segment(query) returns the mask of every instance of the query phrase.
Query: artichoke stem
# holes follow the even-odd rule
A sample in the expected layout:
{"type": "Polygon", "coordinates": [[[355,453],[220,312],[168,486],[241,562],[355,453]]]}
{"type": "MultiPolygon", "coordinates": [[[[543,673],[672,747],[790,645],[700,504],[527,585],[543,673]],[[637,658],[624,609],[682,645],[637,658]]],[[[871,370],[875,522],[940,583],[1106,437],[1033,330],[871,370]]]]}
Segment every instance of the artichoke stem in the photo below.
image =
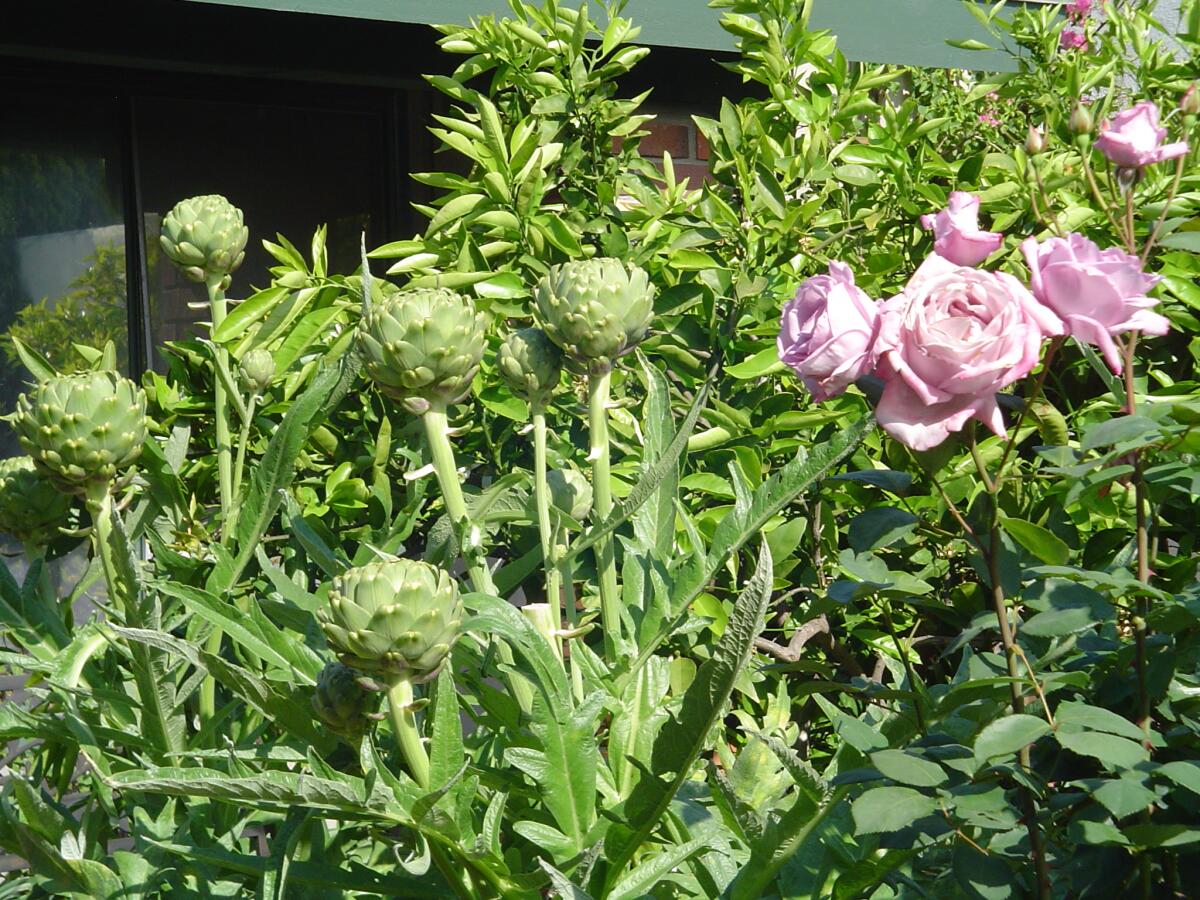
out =
{"type": "Polygon", "coordinates": [[[399,747],[414,781],[423,789],[428,790],[430,786],[430,775],[429,760],[412,709],[414,698],[412,684],[409,679],[401,677],[390,682],[387,692],[390,717],[399,747]]]}
{"type": "MultiPolygon", "coordinates": [[[[449,440],[447,415],[445,405],[437,401],[422,416],[435,472],[442,494],[447,513],[456,526],[464,523],[470,527],[464,498],[462,492],[452,446],[449,440]]],[[[477,592],[497,597],[497,591],[487,566],[477,562],[468,562],[468,573],[473,589],[477,592]]],[[[521,710],[527,714],[532,710],[533,694],[531,686],[518,675],[510,674],[506,680],[521,710]]],[[[502,663],[510,665],[514,662],[511,648],[501,641],[497,647],[497,655],[502,663]]]]}
{"type": "MultiPolygon", "coordinates": [[[[610,391],[611,368],[605,367],[603,371],[593,371],[588,378],[590,443],[590,454],[593,494],[593,527],[602,528],[612,509],[609,441],[607,420],[610,391]]],[[[611,535],[606,535],[596,542],[595,556],[599,580],[601,612],[605,644],[610,660],[615,660],[621,635],[620,630],[621,622],[614,550],[611,535]]]]}
{"type": "MultiPolygon", "coordinates": [[[[470,524],[457,470],[453,449],[449,439],[448,422],[445,405],[441,403],[434,403],[426,413],[422,416],[435,472],[442,494],[446,510],[456,528],[470,524]]],[[[468,572],[474,591],[495,595],[496,589],[486,565],[468,561],[468,572]]]]}
{"type": "Polygon", "coordinates": [[[556,545],[550,515],[550,499],[547,481],[547,431],[544,404],[534,400],[531,409],[534,433],[535,463],[535,496],[545,578],[546,602],[551,611],[555,646],[560,658],[563,652],[562,641],[558,634],[562,627],[561,597],[560,585],[561,575],[556,564],[556,545]]]}
{"type": "Polygon", "coordinates": [[[239,511],[241,506],[240,499],[245,457],[249,436],[250,428],[255,414],[258,397],[258,393],[252,393],[249,399],[241,426],[233,474],[233,494],[240,500],[233,507],[228,528],[231,533],[235,530],[239,511]]]}
{"type": "MultiPolygon", "coordinates": [[[[565,547],[560,544],[559,548],[557,568],[563,592],[563,602],[565,607],[568,629],[573,632],[578,628],[578,615],[574,590],[574,578],[572,568],[572,561],[565,553],[565,547]]],[[[573,654],[570,658],[570,672],[573,694],[576,701],[581,703],[584,698],[582,679],[582,672],[573,654]]]]}
{"type": "MultiPolygon", "coordinates": [[[[232,537],[231,509],[233,505],[232,452],[228,412],[228,400],[225,386],[219,374],[214,371],[214,414],[222,527],[221,532],[223,545],[232,537]]],[[[212,334],[216,331],[224,320],[226,312],[226,298],[221,286],[224,275],[209,274],[205,282],[209,299],[212,334]]],[[[214,342],[215,368],[228,369],[228,350],[214,342]]]]}

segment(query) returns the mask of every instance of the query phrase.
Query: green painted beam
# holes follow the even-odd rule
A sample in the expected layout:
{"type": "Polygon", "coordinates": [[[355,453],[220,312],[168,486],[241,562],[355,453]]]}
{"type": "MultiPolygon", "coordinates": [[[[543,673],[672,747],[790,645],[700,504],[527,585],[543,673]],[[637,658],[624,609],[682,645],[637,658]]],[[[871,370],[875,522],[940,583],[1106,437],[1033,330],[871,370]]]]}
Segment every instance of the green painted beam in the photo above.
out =
{"type": "MultiPolygon", "coordinates": [[[[850,59],[926,66],[1004,70],[1012,68],[1012,60],[1001,52],[959,50],[946,44],[947,39],[990,39],[959,0],[816,0],[811,23],[814,28],[831,30],[838,36],[840,48],[850,59]]],[[[374,20],[420,23],[465,22],[471,17],[490,13],[504,15],[510,11],[504,0],[298,0],[190,0],[199,2],[282,11],[313,13],[374,20]]],[[[624,13],[642,26],[641,41],[653,45],[686,47],[714,51],[732,51],[732,39],[719,27],[719,11],[708,8],[706,0],[630,0],[624,13]]],[[[1052,2],[1056,0],[1028,0],[1032,2],[1052,2]]]]}

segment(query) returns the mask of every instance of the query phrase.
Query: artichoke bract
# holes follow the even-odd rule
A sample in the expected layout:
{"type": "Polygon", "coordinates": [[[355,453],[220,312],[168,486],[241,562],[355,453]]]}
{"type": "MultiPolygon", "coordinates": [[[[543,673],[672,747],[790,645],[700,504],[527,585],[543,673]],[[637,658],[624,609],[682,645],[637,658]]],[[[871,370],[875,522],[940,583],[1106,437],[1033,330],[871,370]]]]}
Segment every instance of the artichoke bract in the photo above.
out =
{"type": "Polygon", "coordinates": [[[571,359],[593,371],[607,371],[615,359],[630,351],[646,336],[653,314],[654,289],[645,271],[635,266],[628,268],[619,260],[610,257],[568,262],[555,266],[538,284],[535,295],[539,319],[547,334],[571,359]]]}
{"type": "Polygon", "coordinates": [[[247,352],[241,360],[239,367],[240,382],[244,390],[256,394],[261,394],[270,384],[274,377],[275,371],[275,364],[273,356],[269,351],[261,348],[256,348],[247,352]]]}
{"type": "Polygon", "coordinates": [[[380,695],[363,685],[368,679],[362,673],[339,662],[331,662],[326,665],[319,674],[312,700],[312,706],[318,717],[335,732],[353,739],[361,738],[377,715],[380,695]]]}
{"type": "Polygon", "coordinates": [[[547,475],[547,484],[550,492],[551,502],[553,506],[573,519],[577,522],[583,522],[591,511],[593,498],[592,487],[582,472],[572,468],[561,470],[551,470],[547,475]]]}
{"type": "Polygon", "coordinates": [[[333,579],[327,605],[317,613],[327,640],[343,664],[366,673],[421,682],[435,675],[458,635],[463,613],[458,587],[446,571],[420,561],[401,559],[376,562],[352,569],[333,579]]]}
{"type": "Polygon", "coordinates": [[[367,374],[385,394],[398,401],[413,414],[421,415],[434,406],[444,406],[463,397],[469,390],[482,358],[485,342],[485,321],[468,298],[447,289],[422,289],[395,293],[370,306],[358,325],[358,342],[367,374]]]}
{"type": "Polygon", "coordinates": [[[497,355],[497,366],[501,374],[518,396],[535,403],[546,403],[560,382],[562,353],[540,328],[524,328],[510,334],[502,344],[497,355]]]}
{"type": "Polygon", "coordinates": [[[241,265],[248,238],[248,228],[244,225],[242,212],[221,195],[203,195],[180,201],[163,219],[160,237],[161,246],[168,257],[181,268],[189,279],[203,284],[211,278],[219,279],[221,289],[228,288],[231,273],[241,265]]]}
{"type": "Polygon", "coordinates": [[[92,488],[105,487],[140,456],[146,435],[146,400],[144,392],[131,381],[112,371],[94,371],[56,376],[41,382],[18,398],[12,421],[22,447],[30,454],[36,467],[64,491],[87,496],[92,488]]]}
{"type": "Polygon", "coordinates": [[[0,532],[10,534],[24,544],[44,547],[58,536],[59,527],[64,524],[70,507],[70,497],[59,490],[38,470],[29,456],[0,459],[0,532]]]}

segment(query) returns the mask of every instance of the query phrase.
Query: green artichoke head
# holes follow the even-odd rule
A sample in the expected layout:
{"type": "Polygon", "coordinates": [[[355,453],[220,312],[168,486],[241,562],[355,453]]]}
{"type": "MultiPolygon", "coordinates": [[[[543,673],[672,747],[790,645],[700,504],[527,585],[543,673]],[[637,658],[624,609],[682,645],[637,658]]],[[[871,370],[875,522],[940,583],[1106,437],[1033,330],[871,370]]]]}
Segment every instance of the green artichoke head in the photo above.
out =
{"type": "Polygon", "coordinates": [[[556,266],[538,283],[535,294],[538,317],[547,334],[571,359],[593,371],[607,371],[614,360],[633,349],[647,334],[653,315],[654,290],[645,271],[636,266],[627,268],[620,260],[611,257],[567,262],[556,266]]]}
{"type": "Polygon", "coordinates": [[[576,468],[550,470],[547,474],[547,485],[549,489],[551,502],[554,507],[581,524],[586,519],[592,509],[593,493],[591,485],[585,476],[576,468]]]}
{"type": "Polygon", "coordinates": [[[87,496],[90,488],[106,486],[139,457],[146,435],[146,397],[140,386],[112,371],[92,371],[56,376],[41,382],[18,398],[12,421],[22,447],[30,454],[36,467],[64,491],[87,496]]]}
{"type": "Polygon", "coordinates": [[[518,330],[509,335],[501,345],[497,355],[497,366],[515,394],[534,403],[546,403],[560,383],[562,356],[561,351],[547,336],[543,330],[531,327],[518,330]]]}
{"type": "Polygon", "coordinates": [[[262,348],[256,348],[247,352],[243,357],[239,365],[239,373],[241,384],[244,390],[257,395],[262,393],[270,384],[274,377],[275,371],[275,364],[273,356],[270,352],[262,348]]]}
{"type": "Polygon", "coordinates": [[[395,293],[371,305],[360,321],[357,334],[366,372],[382,391],[414,414],[422,415],[434,405],[443,406],[461,398],[469,391],[483,355],[486,329],[484,317],[476,311],[471,299],[446,289],[422,289],[395,293]]]}
{"type": "Polygon", "coordinates": [[[222,289],[228,288],[231,273],[241,265],[248,238],[248,228],[244,225],[242,212],[221,195],[203,195],[180,201],[163,219],[160,237],[161,246],[168,257],[181,268],[189,279],[202,283],[211,279],[218,280],[222,289]]]}
{"type": "Polygon", "coordinates": [[[351,739],[357,739],[363,736],[376,716],[380,694],[372,689],[370,680],[361,672],[338,662],[329,662],[319,674],[312,700],[312,706],[319,719],[337,733],[351,739]]]}
{"type": "Polygon", "coordinates": [[[58,536],[60,526],[64,525],[71,505],[70,497],[58,490],[35,466],[31,457],[23,456],[0,460],[0,532],[8,533],[23,543],[43,547],[58,536]]]}
{"type": "Polygon", "coordinates": [[[364,673],[421,681],[435,675],[457,637],[462,618],[462,607],[457,585],[447,572],[422,561],[396,559],[375,562],[348,570],[333,580],[326,606],[317,613],[328,642],[343,663],[364,673]]]}

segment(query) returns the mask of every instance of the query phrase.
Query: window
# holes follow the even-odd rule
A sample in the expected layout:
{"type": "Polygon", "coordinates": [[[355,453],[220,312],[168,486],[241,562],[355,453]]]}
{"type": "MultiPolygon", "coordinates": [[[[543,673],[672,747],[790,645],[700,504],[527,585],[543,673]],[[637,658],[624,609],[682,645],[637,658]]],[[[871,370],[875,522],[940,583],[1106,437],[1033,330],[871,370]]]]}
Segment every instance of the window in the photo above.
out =
{"type": "MultiPolygon", "coordinates": [[[[61,368],[72,362],[72,342],[100,345],[110,339],[116,344],[122,369],[129,371],[125,265],[125,235],[118,106],[114,97],[77,100],[7,93],[0,94],[0,404],[7,413],[30,377],[18,358],[11,340],[14,336],[61,368]]],[[[6,456],[21,453],[10,428],[0,431],[0,453],[6,456]]]]}

